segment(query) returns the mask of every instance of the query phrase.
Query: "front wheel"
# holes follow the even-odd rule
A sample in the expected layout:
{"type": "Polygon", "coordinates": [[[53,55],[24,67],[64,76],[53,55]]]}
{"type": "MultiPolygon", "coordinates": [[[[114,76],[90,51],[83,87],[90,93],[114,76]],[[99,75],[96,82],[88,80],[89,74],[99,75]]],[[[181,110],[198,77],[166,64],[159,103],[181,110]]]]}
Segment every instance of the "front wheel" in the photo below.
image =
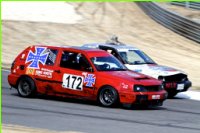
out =
{"type": "Polygon", "coordinates": [[[118,94],[116,90],[114,88],[107,86],[108,87],[103,87],[105,88],[101,89],[99,94],[98,99],[101,105],[105,106],[106,107],[110,107],[115,106],[118,102],[118,94]]]}
{"type": "Polygon", "coordinates": [[[27,77],[24,77],[20,78],[18,85],[18,86],[17,90],[19,95],[23,97],[31,97],[35,95],[36,93],[36,87],[34,82],[31,78],[27,77]]]}

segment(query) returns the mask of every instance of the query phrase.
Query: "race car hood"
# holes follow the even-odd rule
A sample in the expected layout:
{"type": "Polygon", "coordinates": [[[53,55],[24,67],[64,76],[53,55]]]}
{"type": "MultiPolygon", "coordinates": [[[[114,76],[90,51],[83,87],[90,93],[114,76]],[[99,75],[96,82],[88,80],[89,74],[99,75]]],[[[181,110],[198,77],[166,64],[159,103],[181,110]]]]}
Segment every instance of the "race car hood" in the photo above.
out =
{"type": "Polygon", "coordinates": [[[170,67],[158,65],[156,64],[148,64],[136,65],[132,65],[126,64],[127,68],[136,72],[142,73],[143,74],[148,75],[152,77],[157,78],[160,76],[166,76],[178,74],[182,73],[185,74],[184,72],[170,67]]]}
{"type": "Polygon", "coordinates": [[[132,82],[134,81],[135,83],[139,82],[137,83],[141,82],[145,82],[145,83],[150,85],[151,84],[155,84],[159,85],[161,82],[158,80],[153,78],[146,75],[145,75],[131,71],[111,71],[107,72],[101,72],[102,76],[105,77],[109,78],[110,79],[120,79],[120,80],[124,79],[126,81],[132,82]]]}

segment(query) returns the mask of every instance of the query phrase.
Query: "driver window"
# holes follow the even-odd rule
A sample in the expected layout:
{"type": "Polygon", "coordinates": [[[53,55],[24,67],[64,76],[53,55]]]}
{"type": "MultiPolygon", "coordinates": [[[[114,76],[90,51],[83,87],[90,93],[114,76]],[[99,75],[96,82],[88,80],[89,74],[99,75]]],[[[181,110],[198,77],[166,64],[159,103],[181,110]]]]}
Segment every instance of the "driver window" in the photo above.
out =
{"type": "Polygon", "coordinates": [[[73,69],[83,71],[91,71],[91,67],[89,63],[85,57],[80,53],[76,53],[72,52],[63,51],[60,64],[60,67],[73,69]]]}

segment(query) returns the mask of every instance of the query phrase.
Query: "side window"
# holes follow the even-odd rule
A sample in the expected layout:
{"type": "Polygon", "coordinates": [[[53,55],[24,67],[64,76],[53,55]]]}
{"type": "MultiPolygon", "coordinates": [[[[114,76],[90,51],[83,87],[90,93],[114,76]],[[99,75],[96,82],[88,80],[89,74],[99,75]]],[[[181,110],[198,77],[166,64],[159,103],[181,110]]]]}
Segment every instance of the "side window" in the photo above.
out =
{"type": "Polygon", "coordinates": [[[83,71],[91,71],[91,68],[89,63],[85,57],[80,53],[76,53],[64,51],[62,54],[61,60],[60,63],[60,67],[73,69],[83,71]]]}
{"type": "Polygon", "coordinates": [[[86,71],[91,72],[92,70],[92,68],[87,60],[83,55],[79,55],[79,60],[80,70],[82,71],[86,71]]]}
{"type": "Polygon", "coordinates": [[[54,49],[48,49],[45,51],[49,53],[45,64],[48,65],[53,66],[55,63],[58,52],[58,50],[54,49]]]}

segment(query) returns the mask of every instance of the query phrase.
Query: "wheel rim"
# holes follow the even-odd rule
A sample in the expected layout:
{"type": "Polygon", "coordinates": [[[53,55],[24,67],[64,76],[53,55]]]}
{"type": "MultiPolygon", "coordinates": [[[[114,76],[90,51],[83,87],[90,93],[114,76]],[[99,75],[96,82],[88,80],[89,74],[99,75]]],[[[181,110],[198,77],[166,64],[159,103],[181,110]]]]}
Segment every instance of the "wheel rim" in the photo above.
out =
{"type": "Polygon", "coordinates": [[[108,89],[104,90],[103,92],[101,92],[100,96],[100,100],[102,104],[108,106],[113,104],[115,100],[115,96],[112,90],[108,89]]]}
{"type": "Polygon", "coordinates": [[[31,94],[31,89],[29,83],[26,81],[20,81],[18,88],[19,92],[22,96],[29,96],[27,95],[31,94]]]}

